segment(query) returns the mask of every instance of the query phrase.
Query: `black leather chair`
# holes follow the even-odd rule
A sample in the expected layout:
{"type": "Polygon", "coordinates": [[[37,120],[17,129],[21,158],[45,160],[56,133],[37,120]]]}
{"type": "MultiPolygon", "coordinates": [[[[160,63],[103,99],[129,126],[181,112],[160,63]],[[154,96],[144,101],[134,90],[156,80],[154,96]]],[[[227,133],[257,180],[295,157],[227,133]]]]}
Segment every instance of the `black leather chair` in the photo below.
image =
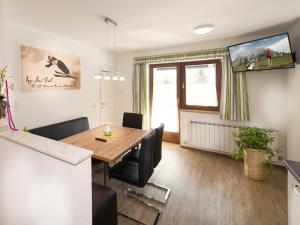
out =
{"type": "Polygon", "coordinates": [[[117,211],[117,193],[111,189],[95,183],[93,183],[92,186],[92,205],[93,225],[117,225],[118,223],[117,216],[118,218],[117,211]]]}
{"type": "Polygon", "coordinates": [[[123,115],[123,127],[127,127],[131,128],[142,129],[143,120],[143,116],[142,114],[134,113],[125,112],[123,115]]]}
{"type": "MultiPolygon", "coordinates": [[[[143,139],[141,145],[139,158],[138,162],[128,161],[123,160],[119,162],[114,166],[110,169],[109,174],[110,178],[116,179],[122,182],[122,187],[124,187],[124,183],[139,187],[144,187],[153,173],[154,170],[153,165],[153,154],[155,142],[155,138],[156,136],[155,131],[153,131],[143,139]]],[[[162,212],[160,209],[148,203],[141,199],[131,195],[129,196],[143,203],[147,206],[153,208],[157,211],[157,215],[154,224],[157,224],[162,212]]],[[[121,213],[119,214],[136,222],[136,220],[121,213]]],[[[125,195],[128,195],[125,188],[123,190],[125,195]]]]}
{"type": "Polygon", "coordinates": [[[140,156],[138,162],[128,161],[123,161],[123,160],[119,162],[110,169],[109,174],[110,178],[114,178],[139,187],[144,187],[149,179],[153,173],[153,152],[155,140],[155,132],[151,132],[150,134],[145,137],[142,141],[140,151],[140,156]]]}
{"type": "MultiPolygon", "coordinates": [[[[124,112],[123,117],[123,121],[122,126],[125,127],[133,128],[138,129],[142,129],[143,121],[143,114],[135,113],[124,112]]],[[[138,146],[136,146],[131,149],[138,149],[138,146]]]]}
{"type": "MultiPolygon", "coordinates": [[[[164,124],[162,124],[157,128],[155,130],[156,136],[154,149],[153,160],[153,167],[156,168],[161,160],[162,158],[162,144],[164,128],[164,124]]],[[[166,192],[165,197],[164,195],[164,200],[160,200],[155,198],[151,196],[147,196],[141,193],[139,193],[130,189],[128,191],[133,194],[135,194],[139,196],[145,197],[160,203],[165,204],[167,203],[170,193],[170,189],[166,187],[156,184],[152,182],[148,182],[147,184],[162,190],[166,192]]],[[[136,149],[138,150],[133,150],[128,153],[124,156],[122,160],[125,161],[139,162],[140,153],[140,149],[136,149]]]]}
{"type": "MultiPolygon", "coordinates": [[[[156,134],[155,147],[153,158],[153,166],[154,168],[158,165],[161,160],[162,156],[162,141],[164,129],[164,124],[162,124],[157,128],[155,130],[156,134]]],[[[124,156],[122,160],[129,161],[137,162],[139,161],[140,149],[136,149],[138,150],[133,150],[128,153],[124,156]]]]}

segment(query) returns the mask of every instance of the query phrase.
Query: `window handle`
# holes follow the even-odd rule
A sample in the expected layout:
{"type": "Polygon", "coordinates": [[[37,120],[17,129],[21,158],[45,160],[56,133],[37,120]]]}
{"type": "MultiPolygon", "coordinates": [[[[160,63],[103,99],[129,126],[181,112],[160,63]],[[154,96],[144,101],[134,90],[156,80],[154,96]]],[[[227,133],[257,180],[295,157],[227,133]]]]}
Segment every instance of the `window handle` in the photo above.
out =
{"type": "Polygon", "coordinates": [[[185,85],[183,81],[181,84],[182,85],[182,89],[186,88],[185,87],[185,85]]]}

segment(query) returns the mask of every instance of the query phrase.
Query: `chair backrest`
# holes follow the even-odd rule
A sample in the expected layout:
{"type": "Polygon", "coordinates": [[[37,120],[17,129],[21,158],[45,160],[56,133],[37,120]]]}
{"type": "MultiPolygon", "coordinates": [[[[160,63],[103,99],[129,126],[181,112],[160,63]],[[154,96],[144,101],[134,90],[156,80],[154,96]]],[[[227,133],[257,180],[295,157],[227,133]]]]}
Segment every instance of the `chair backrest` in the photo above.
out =
{"type": "Polygon", "coordinates": [[[155,169],[161,160],[162,158],[162,144],[164,129],[164,124],[162,123],[159,127],[155,129],[156,136],[155,141],[154,152],[153,161],[153,165],[155,169]]]}
{"type": "Polygon", "coordinates": [[[138,165],[139,165],[139,183],[141,187],[145,186],[148,181],[153,173],[154,170],[153,165],[153,156],[155,141],[156,135],[154,130],[142,140],[138,165]]]}
{"type": "Polygon", "coordinates": [[[143,117],[143,115],[142,114],[134,113],[125,112],[123,115],[123,127],[127,127],[131,128],[142,129],[143,117]]]}
{"type": "Polygon", "coordinates": [[[30,133],[44,137],[55,140],[60,140],[73,135],[89,130],[89,125],[88,118],[86,117],[83,117],[79,118],[67,121],[49,125],[29,130],[30,133]]]}

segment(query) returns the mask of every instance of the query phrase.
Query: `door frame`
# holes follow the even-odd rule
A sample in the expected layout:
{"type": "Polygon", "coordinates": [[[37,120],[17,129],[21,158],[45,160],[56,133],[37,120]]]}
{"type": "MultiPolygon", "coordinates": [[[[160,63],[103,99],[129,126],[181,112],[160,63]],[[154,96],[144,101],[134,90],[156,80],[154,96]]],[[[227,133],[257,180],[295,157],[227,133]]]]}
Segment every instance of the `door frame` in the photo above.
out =
{"type": "Polygon", "coordinates": [[[150,69],[149,84],[150,82],[149,89],[149,104],[150,124],[150,129],[151,127],[152,115],[153,95],[153,71],[155,68],[170,67],[176,67],[177,75],[177,99],[178,117],[178,132],[172,132],[164,131],[163,140],[164,141],[172,143],[180,144],[180,98],[181,100],[180,92],[181,94],[180,88],[181,80],[180,76],[181,72],[181,64],[179,63],[163,63],[161,64],[152,64],[150,65],[150,69]]]}

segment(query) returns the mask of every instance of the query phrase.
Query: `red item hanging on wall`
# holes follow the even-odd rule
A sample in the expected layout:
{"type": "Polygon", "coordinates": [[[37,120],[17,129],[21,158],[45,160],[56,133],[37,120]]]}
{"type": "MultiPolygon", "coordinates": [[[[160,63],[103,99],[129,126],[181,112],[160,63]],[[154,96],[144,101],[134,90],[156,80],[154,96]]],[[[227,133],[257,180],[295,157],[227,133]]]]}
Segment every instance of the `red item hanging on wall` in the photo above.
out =
{"type": "Polygon", "coordinates": [[[18,131],[18,130],[15,125],[13,121],[13,120],[10,108],[9,93],[9,89],[8,82],[6,79],[5,83],[6,87],[6,101],[7,105],[6,109],[8,121],[8,124],[11,130],[14,131],[18,131]]]}

